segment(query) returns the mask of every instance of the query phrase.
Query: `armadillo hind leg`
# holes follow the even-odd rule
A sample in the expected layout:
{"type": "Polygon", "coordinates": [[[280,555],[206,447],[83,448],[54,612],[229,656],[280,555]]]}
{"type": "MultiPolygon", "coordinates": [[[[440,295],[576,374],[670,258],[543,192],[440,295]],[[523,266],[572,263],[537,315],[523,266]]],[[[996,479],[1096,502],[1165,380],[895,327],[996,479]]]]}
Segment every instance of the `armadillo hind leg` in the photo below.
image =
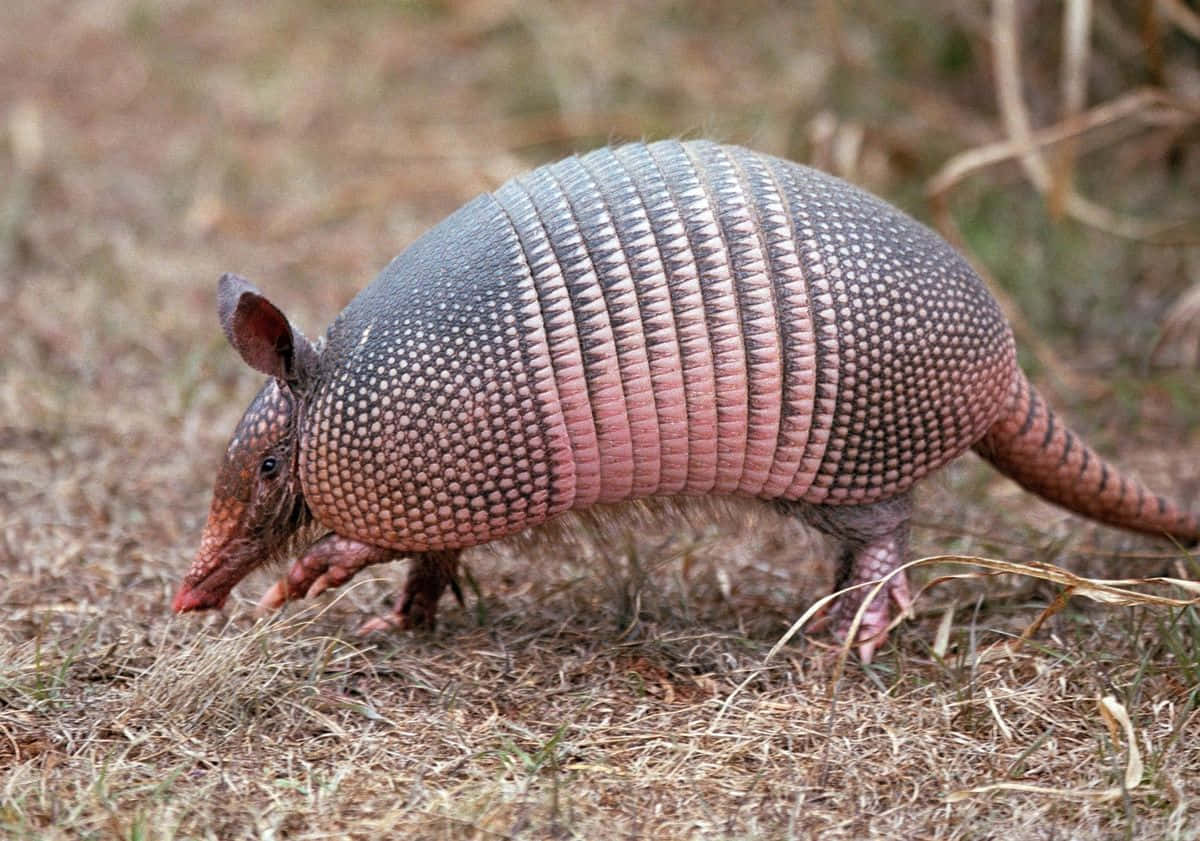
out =
{"type": "MultiPolygon", "coordinates": [[[[901,533],[892,533],[864,545],[846,546],[841,557],[842,573],[846,578],[838,584],[837,589],[862,584],[868,585],[844,595],[837,600],[832,612],[832,631],[838,639],[848,638],[857,614],[867,596],[872,592],[875,582],[892,572],[905,562],[906,536],[901,533]]],[[[906,614],[911,606],[911,597],[906,574],[900,571],[889,578],[878,594],[865,609],[856,637],[863,662],[870,662],[877,647],[884,641],[891,618],[889,601],[906,614]]]]}
{"type": "MultiPolygon", "coordinates": [[[[906,561],[911,502],[908,493],[888,500],[864,505],[812,505],[801,503],[784,503],[784,510],[840,541],[839,567],[835,590],[856,585],[866,585],[843,595],[836,602],[831,613],[832,631],[837,638],[844,639],[849,635],[856,616],[876,582],[893,572],[906,561]]],[[[856,635],[860,656],[867,663],[884,638],[891,618],[890,603],[894,603],[903,612],[907,612],[912,601],[906,575],[902,572],[892,576],[866,608],[856,635]]]]}
{"type": "Polygon", "coordinates": [[[435,628],[438,602],[448,586],[460,604],[464,602],[458,579],[458,573],[461,550],[451,550],[422,552],[412,556],[404,588],[397,600],[392,614],[371,619],[360,626],[358,633],[363,634],[392,629],[420,629],[431,630],[435,628]]]}

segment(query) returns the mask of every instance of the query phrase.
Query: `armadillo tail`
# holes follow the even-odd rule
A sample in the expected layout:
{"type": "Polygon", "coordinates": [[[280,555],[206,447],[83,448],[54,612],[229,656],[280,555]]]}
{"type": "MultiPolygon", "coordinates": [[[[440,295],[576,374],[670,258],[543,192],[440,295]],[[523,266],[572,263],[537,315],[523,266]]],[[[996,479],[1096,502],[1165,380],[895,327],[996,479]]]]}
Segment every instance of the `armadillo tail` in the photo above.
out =
{"type": "Polygon", "coordinates": [[[1141,532],[1168,536],[1190,546],[1200,544],[1200,518],[1152,492],[1135,479],[1125,476],[1099,456],[1060,420],[1033,387],[1023,373],[1017,370],[1005,407],[984,436],[974,446],[975,450],[1003,473],[1027,489],[1059,505],[1100,522],[1141,532]]]}

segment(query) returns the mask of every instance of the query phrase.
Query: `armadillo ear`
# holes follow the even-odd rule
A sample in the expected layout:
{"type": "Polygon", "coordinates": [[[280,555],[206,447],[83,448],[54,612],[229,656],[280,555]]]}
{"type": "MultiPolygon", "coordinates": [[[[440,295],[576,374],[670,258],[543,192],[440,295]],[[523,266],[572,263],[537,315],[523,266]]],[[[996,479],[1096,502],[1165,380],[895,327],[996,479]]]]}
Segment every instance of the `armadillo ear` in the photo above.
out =
{"type": "Polygon", "coordinates": [[[250,366],[283,382],[295,390],[303,391],[317,366],[318,355],[306,338],[291,326],[284,314],[245,279],[227,272],[218,281],[218,314],[223,329],[230,343],[250,366]]]}

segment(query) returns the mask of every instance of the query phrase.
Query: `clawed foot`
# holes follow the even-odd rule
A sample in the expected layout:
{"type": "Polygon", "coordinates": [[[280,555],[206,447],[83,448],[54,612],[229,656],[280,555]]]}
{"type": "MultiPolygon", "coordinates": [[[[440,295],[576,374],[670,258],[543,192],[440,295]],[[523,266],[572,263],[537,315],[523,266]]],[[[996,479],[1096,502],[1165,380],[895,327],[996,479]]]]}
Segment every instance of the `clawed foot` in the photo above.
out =
{"type": "MultiPolygon", "coordinates": [[[[366,566],[393,560],[397,554],[394,550],[373,546],[331,533],[315,543],[291,566],[286,576],[275,582],[264,594],[258,604],[258,611],[274,610],[291,600],[316,597],[327,590],[342,586],[366,566]]],[[[458,550],[419,553],[413,556],[404,588],[392,614],[371,619],[358,628],[359,635],[390,629],[435,629],[438,600],[449,586],[460,604],[464,602],[458,579],[458,550]]]]}
{"type": "Polygon", "coordinates": [[[396,555],[394,550],[370,545],[334,534],[330,534],[317,541],[292,565],[285,577],[279,580],[263,595],[257,606],[260,611],[276,609],[287,601],[302,598],[312,598],[329,589],[342,586],[366,566],[392,560],[396,555]]]}
{"type": "Polygon", "coordinates": [[[436,626],[437,603],[447,587],[451,589],[460,605],[465,604],[458,580],[458,551],[424,552],[413,558],[402,593],[398,599],[394,611],[390,614],[373,618],[362,624],[356,632],[360,635],[395,629],[410,630],[433,630],[436,626]]]}
{"type": "MultiPolygon", "coordinates": [[[[889,580],[864,611],[855,638],[862,663],[870,663],[876,650],[885,640],[891,620],[890,603],[894,603],[901,613],[906,615],[910,613],[912,602],[910,590],[905,573],[900,572],[889,580]]],[[[867,586],[843,595],[835,602],[829,618],[832,634],[839,640],[845,640],[849,635],[856,616],[874,586],[873,582],[867,586]]]]}

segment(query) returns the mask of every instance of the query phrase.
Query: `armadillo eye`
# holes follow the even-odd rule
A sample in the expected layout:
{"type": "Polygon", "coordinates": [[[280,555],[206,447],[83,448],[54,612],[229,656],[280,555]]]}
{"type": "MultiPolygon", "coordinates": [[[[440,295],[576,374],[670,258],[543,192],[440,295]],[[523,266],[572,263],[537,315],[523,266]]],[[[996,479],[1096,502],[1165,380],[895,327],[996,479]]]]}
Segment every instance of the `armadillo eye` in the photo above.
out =
{"type": "Polygon", "coordinates": [[[261,462],[260,469],[260,475],[265,478],[269,478],[273,476],[278,472],[279,466],[279,460],[273,456],[268,456],[261,462]]]}

